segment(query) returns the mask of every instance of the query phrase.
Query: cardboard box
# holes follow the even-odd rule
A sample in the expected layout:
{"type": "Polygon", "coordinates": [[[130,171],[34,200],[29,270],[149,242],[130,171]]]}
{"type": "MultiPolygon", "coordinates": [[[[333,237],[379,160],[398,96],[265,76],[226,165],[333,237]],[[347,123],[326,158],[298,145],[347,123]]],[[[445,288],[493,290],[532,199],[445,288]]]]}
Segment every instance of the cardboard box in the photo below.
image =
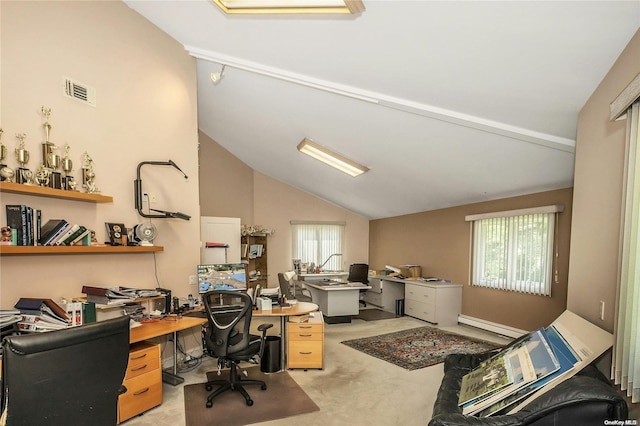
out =
{"type": "Polygon", "coordinates": [[[402,275],[409,278],[417,278],[421,276],[422,275],[422,271],[421,266],[417,265],[403,265],[400,267],[401,271],[401,275],[402,275]]]}

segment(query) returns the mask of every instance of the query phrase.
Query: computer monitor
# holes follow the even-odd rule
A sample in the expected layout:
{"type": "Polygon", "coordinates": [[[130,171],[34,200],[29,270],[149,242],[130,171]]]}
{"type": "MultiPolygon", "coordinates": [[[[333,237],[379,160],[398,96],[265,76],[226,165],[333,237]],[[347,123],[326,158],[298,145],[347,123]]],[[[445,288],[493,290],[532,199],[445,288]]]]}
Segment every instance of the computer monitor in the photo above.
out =
{"type": "Polygon", "coordinates": [[[246,265],[242,263],[234,264],[203,264],[197,266],[198,278],[198,292],[201,294],[211,290],[246,290],[247,284],[246,265]]]}

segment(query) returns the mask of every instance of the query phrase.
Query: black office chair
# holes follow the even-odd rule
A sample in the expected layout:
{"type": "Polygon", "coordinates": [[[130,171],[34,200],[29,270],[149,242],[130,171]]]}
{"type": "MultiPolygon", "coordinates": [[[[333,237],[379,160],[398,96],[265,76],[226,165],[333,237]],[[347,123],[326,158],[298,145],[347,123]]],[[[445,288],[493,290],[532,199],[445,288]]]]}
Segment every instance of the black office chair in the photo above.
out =
{"type": "Polygon", "coordinates": [[[292,293],[291,288],[296,285],[286,278],[284,273],[278,273],[280,292],[288,301],[294,299],[303,302],[312,302],[312,297],[308,290],[306,289],[299,288],[297,293],[292,293]]]}
{"type": "Polygon", "coordinates": [[[54,331],[5,337],[2,342],[3,351],[2,364],[2,417],[0,423],[7,426],[26,425],[97,425],[112,426],[117,423],[117,410],[118,396],[126,390],[123,386],[129,355],[129,341],[130,321],[128,316],[117,318],[90,324],[54,331]]]}
{"type": "MultiPolygon", "coordinates": [[[[355,264],[351,264],[349,268],[349,274],[347,278],[347,282],[357,282],[365,284],[368,284],[368,276],[369,264],[357,263],[355,264]]],[[[363,297],[367,289],[361,289],[359,303],[366,307],[366,302],[363,297]]]]}
{"type": "Polygon", "coordinates": [[[208,324],[204,333],[204,339],[209,355],[218,358],[218,369],[230,367],[229,380],[209,380],[205,385],[206,391],[211,391],[215,385],[219,387],[207,396],[206,408],[212,407],[214,398],[227,390],[238,391],[243,395],[248,406],[253,405],[253,401],[243,386],[249,385],[260,385],[262,390],[266,390],[267,386],[264,381],[256,380],[242,380],[238,371],[238,364],[242,361],[255,361],[256,354],[262,357],[264,350],[264,343],[267,329],[271,328],[273,324],[261,324],[257,329],[263,334],[259,336],[249,334],[252,315],[252,300],[250,296],[243,292],[223,290],[215,290],[204,293],[203,302],[208,316],[208,324]]]}

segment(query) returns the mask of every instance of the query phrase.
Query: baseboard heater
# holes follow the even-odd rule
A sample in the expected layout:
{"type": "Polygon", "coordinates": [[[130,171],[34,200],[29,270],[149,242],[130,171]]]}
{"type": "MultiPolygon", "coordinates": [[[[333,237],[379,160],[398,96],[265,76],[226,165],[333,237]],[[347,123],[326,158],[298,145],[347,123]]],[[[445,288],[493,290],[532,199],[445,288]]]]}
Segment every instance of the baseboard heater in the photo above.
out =
{"type": "Polygon", "coordinates": [[[522,330],[504,325],[480,319],[460,314],[458,317],[458,323],[467,325],[488,331],[509,337],[516,338],[528,333],[528,331],[522,330]]]}

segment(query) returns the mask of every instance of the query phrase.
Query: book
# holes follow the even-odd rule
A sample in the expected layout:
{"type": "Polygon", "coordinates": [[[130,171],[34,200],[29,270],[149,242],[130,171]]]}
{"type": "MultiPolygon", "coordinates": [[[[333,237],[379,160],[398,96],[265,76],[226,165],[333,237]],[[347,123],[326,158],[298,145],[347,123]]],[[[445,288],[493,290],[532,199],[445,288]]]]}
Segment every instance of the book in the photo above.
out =
{"type": "Polygon", "coordinates": [[[60,240],[59,240],[57,245],[71,245],[71,242],[74,240],[84,232],[86,231],[86,230],[85,226],[79,225],[78,226],[73,232],[69,234],[64,238],[60,240]]]}
{"type": "Polygon", "coordinates": [[[42,217],[42,213],[40,209],[36,209],[35,212],[35,218],[34,233],[35,231],[34,240],[34,245],[37,245],[41,238],[42,217]]]}
{"type": "Polygon", "coordinates": [[[57,241],[70,230],[73,226],[73,224],[67,222],[59,231],[55,233],[55,234],[46,245],[50,246],[54,246],[57,241]]]}
{"type": "Polygon", "coordinates": [[[61,234],[61,236],[51,245],[63,245],[63,242],[73,234],[77,231],[80,230],[80,225],[76,224],[74,224],[70,228],[66,228],[64,229],[68,229],[61,234]]]}
{"type": "Polygon", "coordinates": [[[483,362],[476,368],[462,378],[458,402],[459,405],[468,403],[498,390],[514,382],[512,368],[508,354],[504,354],[499,356],[494,356],[483,362]]]}
{"type": "Polygon", "coordinates": [[[54,236],[67,222],[63,219],[51,219],[44,224],[41,229],[41,237],[39,241],[39,245],[45,246],[54,236]]]}
{"type": "Polygon", "coordinates": [[[90,239],[91,230],[85,228],[83,232],[81,233],[76,237],[68,244],[66,245],[90,245],[90,239]],[[84,241],[87,237],[88,235],[89,243],[85,244],[84,241]]]}
{"type": "Polygon", "coordinates": [[[20,298],[14,306],[14,308],[18,310],[23,314],[29,314],[45,316],[49,319],[52,319],[63,324],[68,324],[70,320],[66,313],[66,311],[51,299],[27,298],[20,298]]]}

